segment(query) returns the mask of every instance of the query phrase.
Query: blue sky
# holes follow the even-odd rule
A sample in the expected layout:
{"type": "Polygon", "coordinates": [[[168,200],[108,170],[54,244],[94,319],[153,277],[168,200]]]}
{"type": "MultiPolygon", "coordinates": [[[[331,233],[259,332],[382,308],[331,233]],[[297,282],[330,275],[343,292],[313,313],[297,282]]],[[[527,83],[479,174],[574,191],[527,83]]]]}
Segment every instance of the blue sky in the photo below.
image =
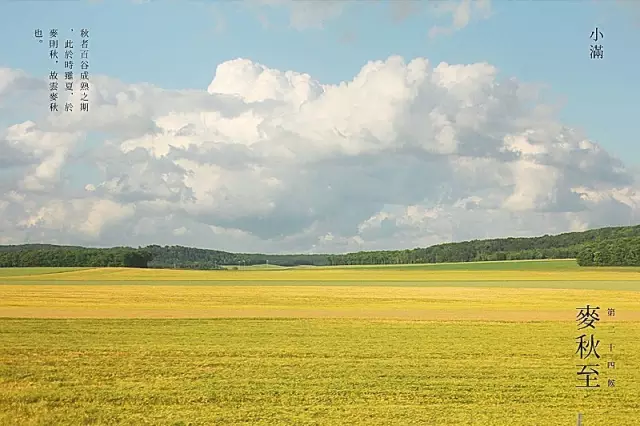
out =
{"type": "Polygon", "coordinates": [[[627,14],[627,10],[613,2],[566,1],[552,2],[497,1],[492,4],[492,16],[485,20],[473,20],[465,29],[431,39],[427,35],[429,27],[447,24],[448,17],[439,17],[425,10],[400,22],[394,21],[388,4],[364,3],[345,8],[341,15],[326,22],[323,29],[314,28],[299,30],[291,27],[287,9],[280,7],[252,7],[241,2],[221,1],[89,2],[64,1],[38,2],[2,2],[0,37],[11,42],[0,44],[0,64],[44,76],[49,68],[46,48],[33,40],[33,29],[55,27],[60,29],[85,27],[91,30],[91,71],[131,82],[148,82],[169,89],[203,89],[210,83],[217,65],[229,59],[244,57],[278,69],[305,72],[325,83],[335,83],[352,78],[366,62],[397,54],[406,58],[425,57],[433,62],[468,63],[485,61],[499,68],[502,77],[546,84],[549,100],[563,104],[560,115],[564,122],[581,128],[615,155],[624,157],[628,163],[640,164],[640,145],[637,141],[637,102],[640,86],[635,83],[640,71],[640,60],[636,52],[640,36],[640,29],[627,14]],[[604,33],[605,60],[597,61],[589,59],[590,32],[597,26],[604,33]],[[258,15],[266,16],[269,26],[263,25],[258,15]]]}
{"type": "Polygon", "coordinates": [[[640,164],[640,144],[638,140],[638,109],[636,105],[640,85],[635,84],[640,68],[637,46],[640,41],[640,28],[629,16],[628,10],[614,2],[570,1],[493,1],[491,18],[484,20],[472,19],[467,28],[429,40],[428,29],[435,25],[447,25],[451,17],[439,17],[425,10],[398,23],[392,19],[390,7],[383,2],[363,2],[346,8],[341,15],[326,22],[323,29],[298,30],[290,26],[287,9],[280,7],[251,7],[239,1],[156,1],[138,4],[122,0],[109,2],[47,1],[1,2],[0,38],[12,41],[0,44],[0,66],[19,68],[36,75],[45,75],[49,67],[45,47],[33,41],[34,28],[89,28],[91,33],[91,72],[109,75],[127,82],[149,82],[168,89],[194,88],[203,89],[212,81],[216,65],[229,59],[244,57],[278,69],[305,72],[324,83],[335,83],[352,78],[366,62],[397,54],[406,58],[425,57],[434,62],[469,63],[485,61],[499,68],[501,77],[546,84],[550,101],[562,102],[561,117],[565,123],[579,127],[613,154],[624,158],[629,166],[640,164]],[[604,61],[593,61],[588,58],[591,31],[597,26],[604,32],[604,61]],[[258,14],[267,18],[269,26],[263,25],[258,14]]]}

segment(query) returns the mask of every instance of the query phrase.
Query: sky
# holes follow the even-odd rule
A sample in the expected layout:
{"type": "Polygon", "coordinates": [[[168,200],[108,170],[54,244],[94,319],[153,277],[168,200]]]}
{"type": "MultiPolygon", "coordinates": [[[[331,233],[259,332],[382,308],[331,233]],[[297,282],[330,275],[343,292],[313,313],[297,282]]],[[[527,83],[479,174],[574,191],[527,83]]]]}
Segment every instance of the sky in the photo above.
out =
{"type": "Polygon", "coordinates": [[[360,1],[250,0],[225,1],[22,1],[0,2],[0,37],[0,71],[0,245],[38,242],[95,246],[169,244],[248,252],[332,252],[408,248],[478,238],[550,234],[638,222],[640,153],[638,135],[640,60],[635,52],[640,38],[640,6],[630,1],[360,1]],[[60,40],[75,39],[75,87],[80,88],[80,30],[89,30],[89,112],[79,111],[81,93],[60,91],[61,104],[74,104],[73,112],[49,112],[49,72],[65,70],[49,58],[48,32],[58,28],[60,40]],[[594,43],[603,47],[603,59],[591,59],[588,52],[594,43]],[[35,39],[35,29],[43,30],[44,43],[35,39]],[[591,40],[596,27],[603,38],[591,40]]]}

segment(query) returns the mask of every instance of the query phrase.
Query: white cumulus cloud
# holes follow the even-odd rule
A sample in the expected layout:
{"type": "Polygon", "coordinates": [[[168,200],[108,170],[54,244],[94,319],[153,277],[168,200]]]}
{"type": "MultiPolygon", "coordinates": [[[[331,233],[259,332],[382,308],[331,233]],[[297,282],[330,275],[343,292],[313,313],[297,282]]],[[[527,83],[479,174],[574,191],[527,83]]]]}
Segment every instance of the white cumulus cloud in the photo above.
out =
{"type": "Polygon", "coordinates": [[[104,76],[92,79],[90,112],[47,113],[46,85],[18,70],[0,71],[0,106],[18,90],[30,99],[31,120],[8,123],[0,132],[0,233],[3,243],[44,241],[63,244],[114,245],[178,244],[248,252],[332,252],[366,249],[407,248],[463,239],[562,232],[634,221],[640,204],[636,174],[577,129],[566,128],[538,98],[537,87],[511,79],[501,79],[491,64],[431,64],[427,59],[394,57],[365,64],[355,77],[336,85],[325,85],[304,73],[276,70],[241,57],[218,65],[209,86],[199,91],[170,91],[144,83],[129,85],[104,76]]]}

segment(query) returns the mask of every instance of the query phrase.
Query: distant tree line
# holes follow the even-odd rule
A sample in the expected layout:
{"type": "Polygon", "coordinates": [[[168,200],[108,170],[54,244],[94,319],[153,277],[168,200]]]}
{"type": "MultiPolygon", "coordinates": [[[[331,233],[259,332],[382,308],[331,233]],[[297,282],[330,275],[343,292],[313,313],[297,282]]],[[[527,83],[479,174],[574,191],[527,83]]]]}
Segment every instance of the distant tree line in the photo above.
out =
{"type": "Polygon", "coordinates": [[[158,268],[201,269],[220,269],[227,266],[246,266],[268,264],[290,267],[306,265],[323,266],[329,265],[327,255],[295,255],[251,254],[233,253],[221,251],[178,246],[163,246],[154,245],[144,248],[152,254],[153,260],[149,262],[149,267],[158,268]]]}
{"type": "Polygon", "coordinates": [[[458,243],[469,245],[461,246],[443,245],[410,250],[394,251],[360,252],[329,256],[330,265],[367,265],[402,264],[450,263],[488,261],[521,260],[544,259],[574,259],[583,247],[579,245],[567,247],[539,249],[509,250],[491,251],[483,247],[474,247],[471,243],[458,243]]]}
{"type": "Polygon", "coordinates": [[[25,248],[21,250],[0,250],[0,267],[125,267],[146,268],[151,257],[151,253],[147,250],[122,247],[102,249],[77,247],[71,248],[51,246],[47,248],[25,248]]]}
{"type": "Polygon", "coordinates": [[[440,244],[425,248],[418,248],[410,250],[361,252],[329,256],[329,262],[333,265],[401,264],[489,261],[543,259],[570,259],[575,258],[592,243],[602,241],[615,241],[626,238],[635,237],[640,237],[640,226],[630,226],[628,227],[614,227],[597,229],[581,232],[566,233],[552,236],[546,235],[540,237],[492,239],[440,244]]]}
{"type": "Polygon", "coordinates": [[[628,238],[610,239],[600,241],[586,245],[576,258],[579,266],[640,266],[640,237],[632,237],[628,238]]]}
{"type": "Polygon", "coordinates": [[[218,269],[225,266],[246,266],[264,264],[287,266],[311,265],[315,266],[350,265],[414,264],[429,263],[488,261],[542,259],[572,259],[577,257],[587,244],[597,241],[640,236],[640,226],[602,228],[586,231],[527,238],[505,238],[440,244],[425,248],[402,250],[372,251],[330,255],[318,254],[311,255],[305,254],[276,255],[270,254],[244,254],[177,246],[150,246],[146,248],[153,253],[153,260],[149,263],[149,267],[203,269],[218,269]]]}
{"type": "Polygon", "coordinates": [[[190,269],[219,269],[227,267],[267,264],[283,266],[303,266],[409,264],[541,259],[577,259],[581,266],[637,265],[637,255],[640,238],[640,225],[636,226],[602,228],[585,231],[526,238],[503,238],[440,244],[429,247],[404,250],[373,251],[331,255],[321,254],[245,254],[178,246],[165,246],[153,245],[137,249],[125,247],[103,249],[37,244],[10,246],[0,246],[0,267],[15,266],[115,266],[190,269]]]}

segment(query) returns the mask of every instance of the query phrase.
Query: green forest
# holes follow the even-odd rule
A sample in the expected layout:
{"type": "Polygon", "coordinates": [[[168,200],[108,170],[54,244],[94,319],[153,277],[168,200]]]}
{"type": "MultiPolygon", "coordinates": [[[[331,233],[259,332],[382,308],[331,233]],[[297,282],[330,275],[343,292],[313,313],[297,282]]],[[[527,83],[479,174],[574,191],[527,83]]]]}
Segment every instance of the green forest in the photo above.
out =
{"type": "Polygon", "coordinates": [[[640,265],[640,237],[631,237],[627,238],[611,239],[598,241],[585,247],[577,256],[577,263],[581,266],[636,266],[640,265]]]}
{"type": "Polygon", "coordinates": [[[146,268],[153,255],[147,250],[121,247],[103,249],[93,248],[57,246],[51,245],[26,245],[22,246],[0,246],[0,267],[129,267],[146,268]]]}
{"type": "Polygon", "coordinates": [[[632,226],[603,228],[586,231],[526,238],[505,238],[448,243],[428,247],[402,250],[368,251],[340,254],[290,254],[286,255],[268,254],[245,254],[178,246],[165,246],[153,245],[142,248],[118,247],[105,249],[41,244],[13,245],[0,246],[0,267],[123,267],[195,269],[219,269],[227,267],[266,264],[285,266],[302,266],[409,264],[539,259],[576,259],[579,266],[640,266],[640,225],[632,226]]]}

